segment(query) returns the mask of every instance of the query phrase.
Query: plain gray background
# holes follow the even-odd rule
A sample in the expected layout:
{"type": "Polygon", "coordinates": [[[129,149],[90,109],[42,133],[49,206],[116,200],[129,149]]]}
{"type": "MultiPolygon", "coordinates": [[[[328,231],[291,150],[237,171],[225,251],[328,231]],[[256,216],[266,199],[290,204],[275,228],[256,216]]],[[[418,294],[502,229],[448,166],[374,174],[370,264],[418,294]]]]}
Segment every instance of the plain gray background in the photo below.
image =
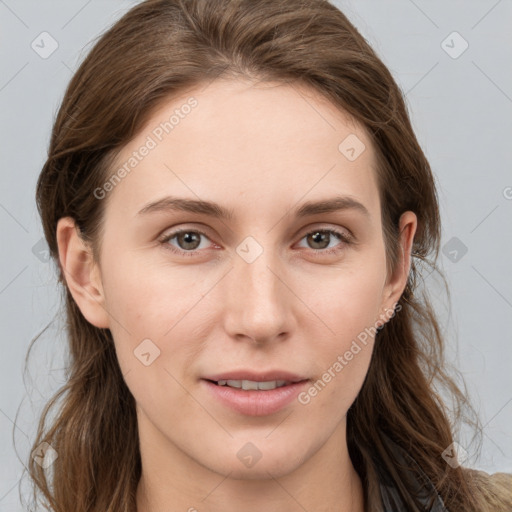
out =
{"type": "MultiPolygon", "coordinates": [[[[429,0],[344,0],[335,2],[363,34],[390,69],[405,94],[416,133],[438,179],[443,222],[443,250],[439,263],[449,281],[452,294],[451,306],[441,296],[438,305],[447,339],[449,359],[462,371],[483,426],[481,452],[460,433],[459,440],[469,453],[465,464],[491,472],[512,470],[512,388],[511,383],[512,339],[510,323],[512,316],[512,141],[512,2],[508,0],[429,0]]],[[[55,317],[60,301],[53,268],[47,260],[34,198],[36,179],[44,161],[53,119],[67,83],[95,37],[137,2],[124,0],[77,0],[55,1],[29,0],[0,0],[1,45],[0,50],[1,171],[0,204],[1,247],[0,304],[2,336],[0,366],[0,511],[22,511],[18,496],[18,484],[23,468],[13,448],[13,429],[19,456],[26,460],[41,406],[63,382],[63,350],[62,321],[57,318],[36,345],[29,369],[31,380],[23,381],[23,363],[30,340],[55,317]],[[45,37],[44,52],[58,45],[51,55],[40,55],[31,47],[45,37]]],[[[440,293],[433,275],[431,286],[435,293],[440,293]]]]}

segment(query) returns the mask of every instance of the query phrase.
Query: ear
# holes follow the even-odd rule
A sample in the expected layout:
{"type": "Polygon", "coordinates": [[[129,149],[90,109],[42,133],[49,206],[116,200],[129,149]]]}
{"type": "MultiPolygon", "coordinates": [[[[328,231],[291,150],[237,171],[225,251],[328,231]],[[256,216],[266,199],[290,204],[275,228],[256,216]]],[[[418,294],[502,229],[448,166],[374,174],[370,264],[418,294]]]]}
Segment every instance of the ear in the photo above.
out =
{"type": "Polygon", "coordinates": [[[94,261],[90,247],[82,238],[78,228],[71,217],[64,217],[58,221],[56,234],[59,254],[59,261],[67,285],[77,305],[88,322],[99,328],[109,328],[109,317],[105,307],[105,299],[101,281],[99,265],[94,261]]]}
{"type": "Polygon", "coordinates": [[[392,274],[388,278],[384,289],[382,305],[383,305],[383,312],[381,318],[385,324],[393,315],[394,307],[399,300],[406,286],[411,266],[411,255],[414,238],[417,228],[417,216],[411,211],[407,211],[401,215],[399,223],[399,237],[398,260],[395,268],[392,274]]]}

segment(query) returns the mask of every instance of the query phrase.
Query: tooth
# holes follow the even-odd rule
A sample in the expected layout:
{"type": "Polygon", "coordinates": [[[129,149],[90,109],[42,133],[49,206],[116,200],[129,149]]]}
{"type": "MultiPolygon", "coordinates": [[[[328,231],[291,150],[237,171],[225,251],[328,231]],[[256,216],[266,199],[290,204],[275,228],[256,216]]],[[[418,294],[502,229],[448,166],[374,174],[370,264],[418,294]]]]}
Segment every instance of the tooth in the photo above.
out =
{"type": "Polygon", "coordinates": [[[286,380],[269,381],[259,382],[247,380],[222,380],[217,381],[217,385],[222,386],[227,386],[239,389],[248,390],[272,390],[289,384],[286,380]]]}
{"type": "Polygon", "coordinates": [[[271,390],[277,388],[276,381],[269,381],[267,382],[259,382],[258,385],[258,389],[263,390],[271,390]]]}
{"type": "Polygon", "coordinates": [[[258,388],[258,383],[253,381],[246,380],[242,380],[242,389],[247,390],[257,390],[258,388]]]}

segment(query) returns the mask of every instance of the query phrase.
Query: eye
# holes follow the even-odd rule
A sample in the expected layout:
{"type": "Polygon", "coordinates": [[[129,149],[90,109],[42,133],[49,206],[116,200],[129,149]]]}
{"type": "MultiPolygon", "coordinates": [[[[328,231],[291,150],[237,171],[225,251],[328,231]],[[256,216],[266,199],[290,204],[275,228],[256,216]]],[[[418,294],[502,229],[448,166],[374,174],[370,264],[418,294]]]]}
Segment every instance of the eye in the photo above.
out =
{"type": "Polygon", "coordinates": [[[164,236],[160,241],[167,249],[179,254],[189,256],[196,256],[196,251],[194,250],[201,248],[201,237],[208,238],[206,234],[197,230],[182,230],[164,236]],[[177,247],[169,243],[176,238],[177,247]]]}
{"type": "MultiPolygon", "coordinates": [[[[352,243],[352,236],[348,233],[332,229],[317,229],[307,233],[301,240],[306,239],[314,253],[321,255],[336,253],[343,250],[345,246],[352,243]],[[329,247],[332,241],[332,235],[342,242],[334,246],[329,247]]],[[[198,249],[204,249],[208,247],[201,247],[201,237],[209,238],[204,232],[197,230],[185,229],[166,235],[159,240],[165,248],[181,255],[190,256],[195,256],[199,253],[198,249]],[[176,245],[170,243],[175,239],[176,245]]]]}
{"type": "Polygon", "coordinates": [[[347,233],[332,229],[317,229],[307,233],[302,239],[306,239],[309,247],[313,249],[314,253],[318,253],[321,255],[336,253],[343,250],[347,244],[352,243],[352,237],[347,233]],[[330,246],[330,244],[333,240],[332,235],[342,242],[334,246],[330,246]]]}

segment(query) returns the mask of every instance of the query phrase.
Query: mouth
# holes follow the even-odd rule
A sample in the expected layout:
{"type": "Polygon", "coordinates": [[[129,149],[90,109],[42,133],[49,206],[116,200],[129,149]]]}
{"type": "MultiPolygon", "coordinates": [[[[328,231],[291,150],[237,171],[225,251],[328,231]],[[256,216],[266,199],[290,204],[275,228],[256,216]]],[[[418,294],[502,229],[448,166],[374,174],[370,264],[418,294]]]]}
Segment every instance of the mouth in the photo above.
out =
{"type": "Polygon", "coordinates": [[[271,390],[304,381],[310,379],[284,370],[270,370],[262,372],[255,372],[248,369],[246,370],[242,369],[210,375],[204,376],[203,379],[211,382],[219,386],[225,386],[246,391],[257,390],[271,390]]]}
{"type": "Polygon", "coordinates": [[[277,412],[293,403],[300,391],[304,389],[310,379],[305,378],[285,372],[268,372],[261,374],[257,374],[249,372],[231,372],[201,379],[206,389],[220,404],[245,416],[261,416],[270,415],[277,412]]]}
{"type": "Polygon", "coordinates": [[[286,386],[293,384],[293,381],[279,380],[260,381],[244,380],[227,380],[221,379],[217,381],[206,379],[215,384],[219,386],[225,386],[246,391],[255,390],[260,390],[267,391],[286,386]]]}

